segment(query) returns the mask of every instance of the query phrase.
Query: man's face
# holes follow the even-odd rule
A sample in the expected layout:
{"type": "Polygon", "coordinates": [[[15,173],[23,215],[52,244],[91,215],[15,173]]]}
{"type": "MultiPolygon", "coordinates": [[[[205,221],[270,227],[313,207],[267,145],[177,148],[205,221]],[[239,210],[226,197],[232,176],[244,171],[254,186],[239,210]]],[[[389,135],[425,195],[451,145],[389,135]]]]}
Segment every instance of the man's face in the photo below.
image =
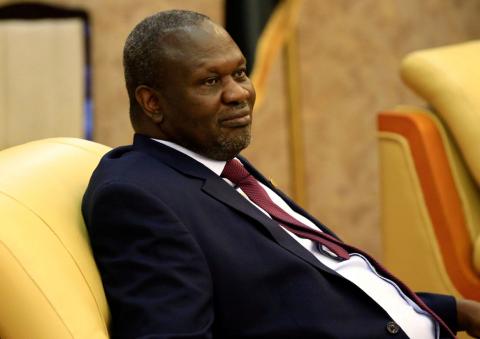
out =
{"type": "Polygon", "coordinates": [[[166,64],[166,77],[160,94],[162,105],[163,120],[158,127],[166,139],[212,159],[223,160],[231,159],[249,144],[251,135],[252,111],[255,100],[255,89],[246,74],[246,61],[236,44],[222,28],[206,20],[200,27],[195,27],[175,32],[163,40],[169,46],[166,64]]]}

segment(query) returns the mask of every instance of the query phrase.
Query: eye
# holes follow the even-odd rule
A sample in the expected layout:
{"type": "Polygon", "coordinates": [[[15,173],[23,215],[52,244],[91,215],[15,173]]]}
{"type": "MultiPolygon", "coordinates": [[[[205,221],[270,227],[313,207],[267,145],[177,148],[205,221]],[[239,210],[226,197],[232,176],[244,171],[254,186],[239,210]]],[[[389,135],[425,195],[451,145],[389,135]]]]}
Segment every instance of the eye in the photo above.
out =
{"type": "Polygon", "coordinates": [[[233,75],[236,79],[238,79],[242,80],[246,78],[247,77],[246,70],[245,68],[241,68],[243,69],[236,70],[233,75]]]}
{"type": "Polygon", "coordinates": [[[219,81],[217,77],[212,77],[205,79],[203,82],[204,85],[209,86],[213,86],[217,84],[218,82],[219,81]]]}

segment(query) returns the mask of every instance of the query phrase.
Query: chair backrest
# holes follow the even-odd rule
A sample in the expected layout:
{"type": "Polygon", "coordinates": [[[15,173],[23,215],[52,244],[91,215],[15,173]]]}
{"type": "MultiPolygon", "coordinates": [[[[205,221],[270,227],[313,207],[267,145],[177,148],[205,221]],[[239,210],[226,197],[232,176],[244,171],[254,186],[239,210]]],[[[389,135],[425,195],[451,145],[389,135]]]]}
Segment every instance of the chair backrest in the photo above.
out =
{"type": "Polygon", "coordinates": [[[457,144],[470,172],[480,188],[480,61],[480,40],[431,49],[412,53],[403,60],[401,72],[402,76],[409,87],[426,100],[434,109],[436,113],[445,124],[457,144]]]}
{"type": "Polygon", "coordinates": [[[447,136],[452,144],[452,153],[458,154],[457,161],[451,162],[455,165],[454,172],[458,178],[460,169],[466,169],[466,176],[471,176],[474,180],[467,185],[459,185],[462,204],[464,208],[468,231],[475,246],[475,252],[474,261],[476,269],[480,274],[480,135],[480,40],[414,52],[407,56],[402,63],[401,72],[402,77],[408,86],[425,100],[431,106],[441,125],[445,127],[447,136]],[[473,186],[467,190],[467,186],[473,186]]]}
{"type": "Polygon", "coordinates": [[[465,43],[415,52],[406,57],[402,65],[402,77],[412,90],[424,98],[430,108],[400,107],[381,113],[379,117],[380,165],[382,212],[381,220],[385,245],[385,263],[415,288],[453,294],[480,300],[480,146],[480,65],[478,61],[480,54],[480,41],[465,43]]]}
{"type": "Polygon", "coordinates": [[[100,277],[93,258],[81,212],[81,200],[91,174],[103,154],[108,151],[108,147],[84,140],[71,138],[53,138],[28,143],[0,151],[0,339],[12,338],[59,339],[68,338],[91,339],[108,338],[109,312],[100,277]]]}
{"type": "Polygon", "coordinates": [[[470,230],[470,225],[478,225],[480,218],[480,193],[476,188],[476,184],[464,166],[458,151],[441,123],[433,113],[412,107],[382,112],[379,116],[379,135],[381,214],[381,221],[384,244],[384,263],[411,286],[418,290],[425,290],[451,294],[480,300],[480,258],[473,234],[470,230]]]}

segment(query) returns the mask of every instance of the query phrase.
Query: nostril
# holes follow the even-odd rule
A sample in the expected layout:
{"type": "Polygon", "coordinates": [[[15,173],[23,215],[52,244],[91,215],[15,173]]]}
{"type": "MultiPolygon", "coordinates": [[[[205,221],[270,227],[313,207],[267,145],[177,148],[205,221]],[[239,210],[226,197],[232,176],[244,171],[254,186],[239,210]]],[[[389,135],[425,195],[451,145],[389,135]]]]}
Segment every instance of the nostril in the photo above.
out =
{"type": "Polygon", "coordinates": [[[248,102],[246,101],[233,101],[229,103],[229,105],[232,109],[239,110],[240,110],[248,106],[248,102]]]}

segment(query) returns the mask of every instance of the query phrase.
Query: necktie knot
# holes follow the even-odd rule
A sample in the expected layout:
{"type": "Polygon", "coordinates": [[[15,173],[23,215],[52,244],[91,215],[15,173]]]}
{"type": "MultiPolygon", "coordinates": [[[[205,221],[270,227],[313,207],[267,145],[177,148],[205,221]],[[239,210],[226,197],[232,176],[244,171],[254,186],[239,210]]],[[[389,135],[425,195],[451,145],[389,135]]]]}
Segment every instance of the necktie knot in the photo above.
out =
{"type": "Polygon", "coordinates": [[[251,175],[250,174],[239,161],[235,159],[232,159],[227,161],[222,173],[221,176],[231,181],[231,182],[237,186],[246,178],[251,175]]]}

